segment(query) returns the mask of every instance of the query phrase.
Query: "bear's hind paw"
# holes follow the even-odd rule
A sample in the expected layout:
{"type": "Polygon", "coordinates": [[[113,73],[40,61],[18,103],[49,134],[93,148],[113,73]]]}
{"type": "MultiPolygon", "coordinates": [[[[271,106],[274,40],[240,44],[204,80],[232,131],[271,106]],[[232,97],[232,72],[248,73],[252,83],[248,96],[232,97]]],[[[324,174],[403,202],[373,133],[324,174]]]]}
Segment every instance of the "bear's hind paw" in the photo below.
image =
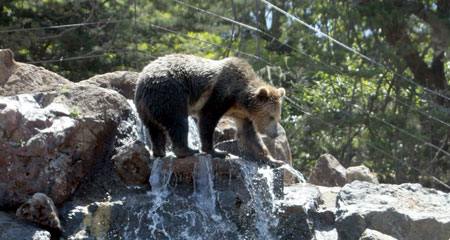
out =
{"type": "Polygon", "coordinates": [[[200,152],[197,150],[192,149],[188,148],[186,149],[174,149],[174,151],[175,155],[179,158],[184,158],[190,156],[192,156],[200,152]]]}

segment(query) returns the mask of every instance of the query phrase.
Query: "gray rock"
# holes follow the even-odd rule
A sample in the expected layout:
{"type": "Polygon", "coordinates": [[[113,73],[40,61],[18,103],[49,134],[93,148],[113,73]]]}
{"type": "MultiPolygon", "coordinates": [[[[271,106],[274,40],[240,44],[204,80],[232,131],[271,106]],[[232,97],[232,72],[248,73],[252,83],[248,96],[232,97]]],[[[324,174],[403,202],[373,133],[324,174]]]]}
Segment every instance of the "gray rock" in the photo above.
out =
{"type": "Polygon", "coordinates": [[[356,166],[347,168],[346,173],[346,183],[350,183],[356,180],[370,182],[370,183],[379,184],[379,182],[377,178],[370,170],[370,169],[365,166],[361,165],[362,166],[356,166]]]}
{"type": "Polygon", "coordinates": [[[346,170],[339,162],[336,158],[329,154],[325,154],[320,156],[316,164],[313,168],[309,177],[308,178],[308,182],[317,185],[332,187],[337,186],[344,186],[346,179],[346,170]]]}
{"type": "Polygon", "coordinates": [[[367,224],[364,217],[360,213],[356,212],[344,212],[340,210],[336,213],[337,217],[336,222],[336,227],[339,234],[340,239],[344,239],[353,240],[359,239],[360,237],[367,227],[367,224]]]}
{"type": "Polygon", "coordinates": [[[336,202],[337,196],[339,192],[341,189],[341,187],[333,187],[317,186],[320,192],[320,199],[319,203],[320,209],[324,210],[328,210],[335,211],[336,207],[336,202]]]}
{"type": "Polygon", "coordinates": [[[117,149],[117,153],[112,158],[114,165],[116,173],[120,176],[125,183],[130,184],[140,184],[147,183],[150,175],[150,169],[148,166],[150,158],[150,154],[146,148],[145,144],[138,140],[137,141],[127,144],[117,149]]]}
{"type": "Polygon", "coordinates": [[[129,99],[134,99],[135,91],[139,72],[121,71],[114,72],[98,75],[95,76],[86,80],[81,81],[77,84],[84,84],[94,86],[111,89],[116,90],[126,98],[129,99]]]}
{"type": "Polygon", "coordinates": [[[363,233],[359,240],[395,240],[397,239],[390,236],[379,232],[371,229],[366,229],[363,233]]]}
{"type": "Polygon", "coordinates": [[[278,202],[280,206],[279,223],[277,234],[279,239],[313,239],[315,234],[314,231],[314,223],[311,219],[310,213],[315,212],[318,206],[318,202],[320,197],[320,193],[316,186],[309,184],[302,183],[285,187],[285,192],[284,199],[278,202]]]}
{"type": "Polygon", "coordinates": [[[11,239],[18,240],[51,240],[51,234],[47,231],[39,228],[31,224],[21,221],[15,220],[14,217],[7,214],[3,212],[0,212],[0,239],[4,239],[7,240],[11,239]]]}
{"type": "Polygon", "coordinates": [[[366,227],[399,239],[419,240],[420,239],[450,239],[450,194],[441,192],[437,190],[425,188],[418,184],[413,184],[407,183],[399,185],[379,184],[372,184],[367,182],[355,181],[350,184],[345,185],[339,193],[337,201],[338,207],[337,218],[339,234],[343,236],[348,236],[356,237],[348,239],[359,239],[358,235],[351,232],[362,234],[366,227]],[[354,220],[354,216],[361,216],[354,220]]]}
{"type": "Polygon", "coordinates": [[[56,230],[61,231],[61,224],[59,219],[57,210],[53,202],[49,197],[42,193],[36,193],[16,210],[16,216],[20,219],[26,220],[26,221],[37,224],[44,227],[48,227],[56,230]]]}

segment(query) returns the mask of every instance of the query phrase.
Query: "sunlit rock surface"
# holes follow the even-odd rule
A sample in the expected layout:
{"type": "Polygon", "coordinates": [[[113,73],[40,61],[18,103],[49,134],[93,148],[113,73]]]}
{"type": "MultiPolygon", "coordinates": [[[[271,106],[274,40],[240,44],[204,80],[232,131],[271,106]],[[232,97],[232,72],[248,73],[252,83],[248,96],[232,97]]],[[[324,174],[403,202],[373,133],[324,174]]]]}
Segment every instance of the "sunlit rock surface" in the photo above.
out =
{"type": "Polygon", "coordinates": [[[124,97],[116,92],[99,88],[72,85],[64,88],[58,88],[40,93],[24,94],[0,98],[0,167],[0,208],[16,207],[22,203],[34,193],[41,192],[51,197],[56,204],[60,204],[70,197],[78,185],[96,165],[106,160],[118,133],[118,127],[130,116],[131,111],[124,97]]]}
{"type": "Polygon", "coordinates": [[[399,185],[383,184],[374,184],[366,182],[356,181],[343,187],[339,193],[337,199],[338,210],[337,215],[338,229],[342,238],[346,239],[350,236],[358,236],[367,228],[375,230],[398,239],[408,239],[412,240],[427,239],[450,239],[450,194],[433,189],[424,188],[419,184],[412,184],[408,183],[399,185]],[[358,226],[365,225],[365,227],[358,228],[358,226]]]}

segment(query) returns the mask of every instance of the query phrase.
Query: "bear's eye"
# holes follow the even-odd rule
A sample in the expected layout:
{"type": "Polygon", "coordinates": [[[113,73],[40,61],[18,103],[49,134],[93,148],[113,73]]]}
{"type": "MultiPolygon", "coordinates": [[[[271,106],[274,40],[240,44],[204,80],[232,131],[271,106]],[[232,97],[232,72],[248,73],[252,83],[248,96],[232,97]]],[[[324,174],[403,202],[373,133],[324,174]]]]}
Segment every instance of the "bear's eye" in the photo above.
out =
{"type": "Polygon", "coordinates": [[[271,121],[275,120],[275,117],[274,116],[270,116],[269,118],[271,121]]]}

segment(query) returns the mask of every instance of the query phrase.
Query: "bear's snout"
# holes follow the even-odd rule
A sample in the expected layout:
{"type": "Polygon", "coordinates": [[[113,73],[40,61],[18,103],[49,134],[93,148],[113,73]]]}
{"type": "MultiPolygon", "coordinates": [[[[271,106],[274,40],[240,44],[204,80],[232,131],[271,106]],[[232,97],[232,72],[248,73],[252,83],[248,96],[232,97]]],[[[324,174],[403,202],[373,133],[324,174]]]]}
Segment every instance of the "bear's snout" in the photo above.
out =
{"type": "Polygon", "coordinates": [[[279,136],[279,134],[277,130],[276,132],[272,133],[267,133],[268,136],[272,138],[275,138],[279,136]]]}
{"type": "Polygon", "coordinates": [[[279,133],[276,125],[275,123],[275,127],[273,127],[269,128],[266,132],[266,135],[270,137],[271,138],[275,138],[279,136],[279,133]]]}

